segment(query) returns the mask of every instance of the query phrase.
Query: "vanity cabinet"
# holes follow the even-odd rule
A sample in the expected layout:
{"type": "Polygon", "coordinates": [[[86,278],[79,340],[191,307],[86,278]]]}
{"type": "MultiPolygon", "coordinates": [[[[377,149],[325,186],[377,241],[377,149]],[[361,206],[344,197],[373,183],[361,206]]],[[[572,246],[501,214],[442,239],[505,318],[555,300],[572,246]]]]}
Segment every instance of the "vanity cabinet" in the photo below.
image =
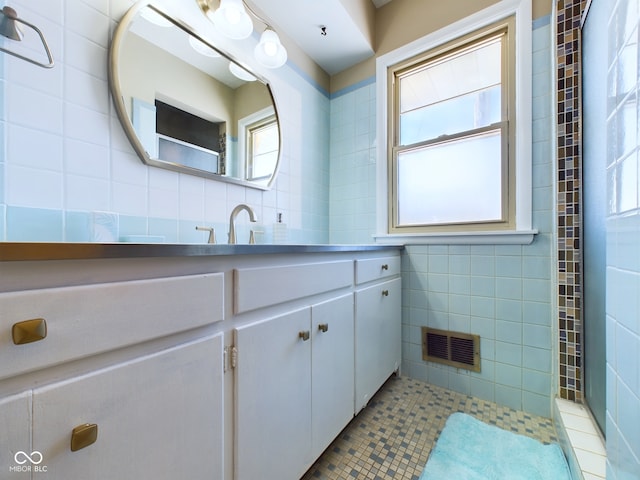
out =
{"type": "Polygon", "coordinates": [[[27,290],[0,293],[0,391],[17,391],[0,398],[0,424],[2,428],[1,478],[6,472],[28,476],[46,472],[48,479],[111,479],[115,478],[172,479],[188,476],[195,479],[224,478],[224,428],[223,333],[205,329],[223,319],[223,274],[200,274],[184,276],[27,290]],[[40,326],[34,329],[29,325],[34,319],[40,326]]]}
{"type": "MultiPolygon", "coordinates": [[[[36,260],[23,262],[0,260],[0,470],[2,479],[10,466],[17,467],[15,454],[41,455],[47,478],[170,480],[175,478],[237,480],[300,478],[398,366],[400,359],[400,256],[397,248],[328,246],[152,246],[100,245],[88,259],[71,246],[52,245],[47,259],[35,248],[36,260]],[[119,256],[130,246],[136,254],[119,256]]],[[[10,478],[33,478],[36,472],[13,469],[10,478]]],[[[15,252],[22,258],[32,245],[19,245],[15,252]]]]}
{"type": "Polygon", "coordinates": [[[391,374],[399,369],[401,360],[401,327],[400,323],[401,299],[400,257],[383,257],[356,261],[355,324],[355,413],[364,408],[374,394],[391,374]]]}
{"type": "MultiPolygon", "coordinates": [[[[293,310],[243,325],[235,330],[235,345],[237,353],[236,382],[236,480],[260,478],[300,478],[353,417],[354,361],[353,294],[348,287],[352,284],[353,261],[306,265],[300,271],[297,265],[237,272],[238,285],[240,289],[253,283],[256,275],[261,278],[280,278],[279,282],[262,283],[262,300],[253,298],[255,305],[265,306],[274,303],[273,298],[299,299],[300,292],[312,297],[293,310]],[[279,293],[274,292],[289,282],[292,287],[279,293]]],[[[248,302],[237,302],[238,307],[248,302]]],[[[291,308],[285,304],[278,308],[291,308]]]]}

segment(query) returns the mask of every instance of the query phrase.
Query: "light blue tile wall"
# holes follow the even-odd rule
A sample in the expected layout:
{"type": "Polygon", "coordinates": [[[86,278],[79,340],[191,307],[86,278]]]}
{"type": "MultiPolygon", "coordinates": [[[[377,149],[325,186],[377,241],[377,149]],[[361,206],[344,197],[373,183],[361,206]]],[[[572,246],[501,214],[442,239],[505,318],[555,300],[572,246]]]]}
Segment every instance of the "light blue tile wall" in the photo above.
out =
{"type": "Polygon", "coordinates": [[[608,129],[611,134],[607,136],[608,167],[607,196],[608,203],[607,232],[606,310],[607,318],[607,412],[606,419],[607,479],[618,480],[640,478],[640,244],[640,206],[638,177],[640,146],[637,130],[639,109],[637,100],[640,78],[637,66],[640,19],[638,3],[618,0],[611,10],[608,39],[602,39],[609,44],[608,107],[608,129]]]}
{"type": "MultiPolygon", "coordinates": [[[[403,257],[403,305],[402,320],[403,374],[464,393],[549,417],[555,384],[553,361],[555,339],[553,326],[552,297],[553,175],[551,148],[551,58],[549,17],[544,17],[533,24],[533,172],[533,226],[540,231],[531,245],[473,245],[469,246],[449,245],[408,246],[403,257]],[[429,326],[481,335],[481,373],[474,373],[422,361],[420,326],[429,326]]],[[[373,79],[334,95],[331,101],[331,209],[330,240],[337,243],[369,243],[375,230],[375,87],[373,79]]]]}
{"type": "Polygon", "coordinates": [[[375,168],[376,158],[375,137],[376,133],[375,116],[375,82],[372,78],[335,95],[331,100],[330,121],[330,243],[372,243],[372,236],[375,231],[375,168]]]}

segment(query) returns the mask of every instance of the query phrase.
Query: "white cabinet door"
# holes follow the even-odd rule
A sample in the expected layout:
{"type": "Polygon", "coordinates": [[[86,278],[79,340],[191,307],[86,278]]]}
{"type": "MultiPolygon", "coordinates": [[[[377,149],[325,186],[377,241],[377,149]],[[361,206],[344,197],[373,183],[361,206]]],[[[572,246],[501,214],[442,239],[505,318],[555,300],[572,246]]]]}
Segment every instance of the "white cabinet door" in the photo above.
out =
{"type": "Polygon", "coordinates": [[[32,409],[31,390],[20,394],[6,397],[0,399],[0,478],[18,479],[31,479],[34,467],[44,466],[40,452],[34,452],[31,443],[31,426],[32,422],[31,415],[32,409]]]}
{"type": "Polygon", "coordinates": [[[180,478],[209,480],[223,477],[223,375],[222,368],[223,336],[218,334],[62,382],[34,390],[33,405],[33,448],[43,453],[48,480],[81,479],[85,480],[104,479],[174,480],[180,478]],[[97,441],[81,450],[70,452],[71,431],[81,424],[98,424],[97,441]]]}
{"type": "Polygon", "coordinates": [[[400,367],[401,329],[401,282],[400,277],[386,282],[379,283],[356,292],[355,339],[355,386],[356,398],[355,409],[356,413],[363,408],[388,377],[400,367]]]}
{"type": "Polygon", "coordinates": [[[235,329],[238,354],[236,372],[236,410],[235,480],[277,479],[284,480],[300,478],[311,460],[310,444],[311,420],[311,363],[310,308],[304,308],[235,329]],[[299,336],[301,332],[310,336],[305,340],[299,336]]]}
{"type": "Polygon", "coordinates": [[[354,415],[354,350],[353,293],[312,306],[312,451],[312,458],[318,458],[354,415]]]}

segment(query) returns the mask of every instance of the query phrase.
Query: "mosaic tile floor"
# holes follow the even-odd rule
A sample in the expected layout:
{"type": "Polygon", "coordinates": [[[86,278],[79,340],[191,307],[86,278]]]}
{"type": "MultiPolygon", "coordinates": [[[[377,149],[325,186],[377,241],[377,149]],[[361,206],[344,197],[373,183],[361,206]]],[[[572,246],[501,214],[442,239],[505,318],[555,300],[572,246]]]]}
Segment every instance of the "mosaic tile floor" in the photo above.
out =
{"type": "Polygon", "coordinates": [[[372,399],[367,407],[360,412],[304,476],[302,480],[352,480],[356,479],[377,480],[417,480],[421,474],[430,452],[449,415],[458,411],[468,413],[483,421],[511,431],[530,436],[546,443],[557,442],[555,429],[551,420],[497,405],[493,403],[447,390],[413,379],[393,376],[372,399]]]}

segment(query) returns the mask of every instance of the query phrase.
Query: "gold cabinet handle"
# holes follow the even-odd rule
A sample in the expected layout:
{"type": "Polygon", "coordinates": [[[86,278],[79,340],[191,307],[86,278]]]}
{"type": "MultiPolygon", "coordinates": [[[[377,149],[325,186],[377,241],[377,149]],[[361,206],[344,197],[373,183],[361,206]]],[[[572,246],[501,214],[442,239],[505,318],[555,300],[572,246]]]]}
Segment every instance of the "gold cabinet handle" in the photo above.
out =
{"type": "Polygon", "coordinates": [[[381,268],[383,269],[381,270],[388,270],[389,266],[388,268],[388,264],[383,264],[381,268]]]}
{"type": "Polygon", "coordinates": [[[389,291],[387,290],[383,290],[382,292],[382,296],[386,296],[385,297],[389,296],[389,291]]]}
{"type": "Polygon", "coordinates": [[[309,340],[310,336],[310,332],[308,331],[300,331],[299,334],[299,338],[300,338],[304,341],[305,341],[309,340]]]}
{"type": "Polygon", "coordinates": [[[47,327],[45,319],[40,318],[28,320],[19,322],[14,324],[12,328],[12,336],[14,344],[21,345],[43,340],[47,335],[47,327]]]}
{"type": "Polygon", "coordinates": [[[97,441],[98,428],[97,424],[84,424],[74,428],[72,432],[70,445],[71,451],[77,451],[93,444],[97,441]]]}
{"type": "Polygon", "coordinates": [[[319,324],[318,327],[318,328],[321,332],[325,333],[327,332],[329,327],[327,323],[323,324],[319,324]]]}

